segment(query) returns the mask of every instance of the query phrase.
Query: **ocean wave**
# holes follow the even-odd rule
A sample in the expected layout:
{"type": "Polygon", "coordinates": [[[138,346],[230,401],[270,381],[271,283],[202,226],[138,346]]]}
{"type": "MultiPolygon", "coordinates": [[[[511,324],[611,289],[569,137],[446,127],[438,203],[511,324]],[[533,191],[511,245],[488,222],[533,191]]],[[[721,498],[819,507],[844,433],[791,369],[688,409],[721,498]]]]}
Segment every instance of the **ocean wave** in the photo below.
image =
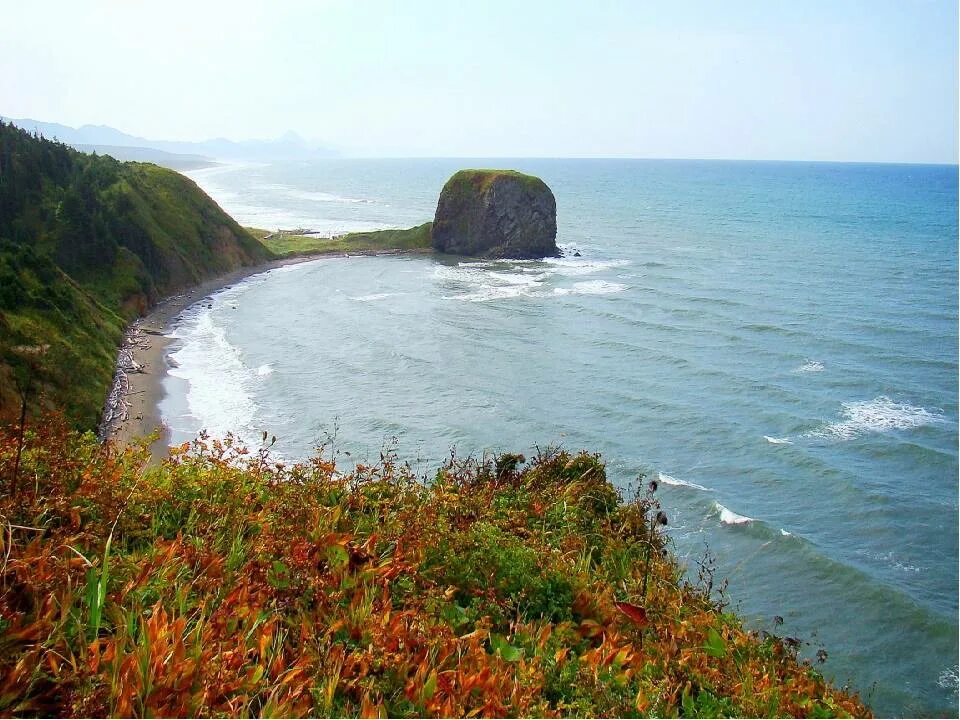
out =
{"type": "Polygon", "coordinates": [[[944,418],[941,410],[933,411],[903,403],[898,403],[885,396],[880,396],[871,401],[842,403],[841,415],[846,419],[838,422],[828,424],[807,434],[809,437],[847,440],[855,438],[867,433],[876,433],[900,430],[907,430],[942,423],[944,418]]]}
{"type": "Polygon", "coordinates": [[[714,502],[714,511],[719,514],[719,517],[722,524],[731,525],[751,524],[756,519],[742,515],[732,511],[718,502],[714,502]]]}
{"type": "Polygon", "coordinates": [[[541,261],[546,267],[544,271],[554,274],[569,276],[581,276],[615,268],[630,265],[632,261],[626,260],[603,260],[569,257],[571,258],[546,258],[541,261]]]}
{"type": "Polygon", "coordinates": [[[902,561],[898,559],[893,551],[884,552],[876,552],[865,550],[858,550],[857,554],[868,558],[873,561],[885,564],[890,567],[903,572],[918,573],[923,572],[926,568],[902,561]]]}
{"type": "Polygon", "coordinates": [[[520,274],[503,272],[489,271],[486,275],[498,282],[509,285],[517,285],[534,286],[543,282],[546,278],[546,274],[542,273],[534,274],[520,274]]]}
{"type": "Polygon", "coordinates": [[[953,666],[943,670],[938,677],[937,685],[942,688],[950,690],[957,690],[960,686],[960,666],[953,666]]]}
{"type": "Polygon", "coordinates": [[[399,295],[400,293],[389,293],[376,293],[358,296],[348,296],[348,299],[360,302],[369,302],[376,301],[399,295]]]}
{"type": "Polygon", "coordinates": [[[294,262],[290,264],[279,266],[268,271],[268,273],[288,273],[298,271],[304,269],[314,263],[323,261],[323,259],[317,259],[313,260],[309,260],[302,262],[294,262]]]}
{"type": "Polygon", "coordinates": [[[822,372],[824,369],[824,364],[821,362],[813,360],[808,360],[801,365],[794,369],[794,373],[811,373],[822,372]]]}
{"type": "Polygon", "coordinates": [[[572,288],[553,288],[553,295],[599,295],[620,293],[628,289],[627,285],[621,283],[617,283],[600,280],[593,280],[589,281],[575,282],[572,288]]]}
{"type": "Polygon", "coordinates": [[[326,192],[304,190],[286,185],[278,184],[262,184],[259,188],[281,193],[286,196],[292,198],[310,201],[333,203],[356,204],[371,204],[377,201],[360,198],[354,198],[326,192]]]}
{"type": "Polygon", "coordinates": [[[186,399],[190,414],[199,422],[195,430],[205,429],[219,438],[230,432],[241,432],[250,427],[254,418],[256,407],[249,390],[257,374],[243,364],[240,351],[230,343],[223,328],[215,323],[211,309],[206,309],[185,318],[178,324],[174,335],[180,339],[181,347],[170,355],[174,362],[167,371],[170,375],[188,381],[186,399]]]}
{"type": "Polygon", "coordinates": [[[764,434],[764,438],[768,443],[776,445],[784,445],[793,444],[789,438],[778,438],[765,435],[764,434]]]}
{"type": "Polygon", "coordinates": [[[691,482],[677,478],[661,472],[658,472],[658,481],[671,486],[687,487],[693,489],[702,491],[713,492],[710,488],[691,482]]]}
{"type": "Polygon", "coordinates": [[[267,363],[259,366],[256,371],[257,376],[261,377],[265,377],[273,373],[274,369],[271,364],[267,363]]]}
{"type": "Polygon", "coordinates": [[[484,302],[493,300],[513,298],[532,295],[529,288],[524,285],[504,285],[500,286],[484,285],[473,291],[457,295],[443,296],[444,300],[458,300],[472,302],[484,302]]]}
{"type": "Polygon", "coordinates": [[[570,285],[554,286],[557,281],[568,276],[574,277],[588,274],[619,265],[622,261],[566,261],[562,259],[462,262],[456,266],[440,265],[434,269],[434,275],[437,280],[463,292],[445,295],[443,299],[451,299],[476,302],[519,297],[547,298],[574,295],[603,295],[619,293],[629,289],[626,284],[597,279],[574,282],[570,285]]]}

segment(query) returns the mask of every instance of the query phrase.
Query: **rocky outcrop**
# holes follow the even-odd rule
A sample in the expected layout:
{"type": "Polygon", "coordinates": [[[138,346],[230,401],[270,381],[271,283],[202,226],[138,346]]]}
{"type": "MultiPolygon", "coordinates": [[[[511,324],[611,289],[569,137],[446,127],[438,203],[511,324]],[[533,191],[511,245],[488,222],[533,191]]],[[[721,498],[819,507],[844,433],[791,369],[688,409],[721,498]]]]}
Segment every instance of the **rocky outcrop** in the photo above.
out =
{"type": "Polygon", "coordinates": [[[526,259],[560,255],[556,242],[556,201],[550,188],[539,178],[509,170],[463,170],[454,174],[442,188],[432,229],[432,243],[434,250],[445,253],[484,257],[526,259]]]}

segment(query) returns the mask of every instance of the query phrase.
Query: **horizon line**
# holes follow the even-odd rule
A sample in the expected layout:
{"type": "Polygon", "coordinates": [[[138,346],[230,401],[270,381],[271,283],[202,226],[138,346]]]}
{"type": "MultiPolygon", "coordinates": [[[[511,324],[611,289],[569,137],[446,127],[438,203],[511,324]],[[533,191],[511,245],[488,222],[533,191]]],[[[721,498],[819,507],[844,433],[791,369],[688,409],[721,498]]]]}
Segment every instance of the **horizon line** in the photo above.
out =
{"type": "Polygon", "coordinates": [[[605,156],[575,155],[393,155],[360,155],[345,154],[341,155],[316,158],[322,160],[505,160],[626,160],[659,161],[714,162],[836,164],[887,165],[904,165],[960,167],[958,160],[949,161],[868,160],[801,159],[793,158],[748,158],[726,157],[687,157],[615,155],[605,156]]]}

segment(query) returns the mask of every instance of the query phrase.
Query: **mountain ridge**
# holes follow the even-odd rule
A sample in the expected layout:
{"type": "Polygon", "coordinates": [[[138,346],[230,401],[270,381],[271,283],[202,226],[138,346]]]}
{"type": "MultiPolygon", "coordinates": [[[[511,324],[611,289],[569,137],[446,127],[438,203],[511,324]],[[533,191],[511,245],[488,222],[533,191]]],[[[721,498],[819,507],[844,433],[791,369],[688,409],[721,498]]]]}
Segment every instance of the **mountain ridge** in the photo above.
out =
{"type": "Polygon", "coordinates": [[[180,155],[199,156],[206,160],[263,160],[311,157],[335,157],[339,154],[335,149],[307,142],[291,129],[275,139],[252,139],[236,141],[221,137],[198,141],[154,140],[130,134],[109,126],[86,124],[77,128],[63,124],[36,120],[31,118],[11,118],[0,115],[0,120],[14,125],[29,132],[56,139],[71,146],[82,145],[90,146],[100,152],[100,148],[142,148],[180,155]]]}

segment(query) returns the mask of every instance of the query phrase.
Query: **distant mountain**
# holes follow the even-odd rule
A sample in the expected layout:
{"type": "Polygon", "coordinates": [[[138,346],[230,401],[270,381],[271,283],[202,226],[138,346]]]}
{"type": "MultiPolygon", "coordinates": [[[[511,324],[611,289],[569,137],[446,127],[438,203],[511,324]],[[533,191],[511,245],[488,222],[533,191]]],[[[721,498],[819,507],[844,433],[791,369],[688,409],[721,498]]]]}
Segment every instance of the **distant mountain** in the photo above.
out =
{"type": "Polygon", "coordinates": [[[185,159],[159,156],[152,158],[117,157],[122,160],[133,159],[142,159],[171,167],[174,162],[201,162],[213,160],[268,160],[334,157],[339,154],[331,148],[309,143],[292,131],[276,139],[236,141],[220,138],[199,142],[191,142],[156,140],[130,135],[112,127],[100,125],[84,125],[78,128],[26,118],[18,119],[0,116],[0,120],[10,123],[31,133],[35,132],[46,138],[55,139],[88,152],[94,150],[102,154],[112,154],[107,147],[118,153],[120,148],[133,148],[158,151],[169,154],[191,156],[185,159]]]}

